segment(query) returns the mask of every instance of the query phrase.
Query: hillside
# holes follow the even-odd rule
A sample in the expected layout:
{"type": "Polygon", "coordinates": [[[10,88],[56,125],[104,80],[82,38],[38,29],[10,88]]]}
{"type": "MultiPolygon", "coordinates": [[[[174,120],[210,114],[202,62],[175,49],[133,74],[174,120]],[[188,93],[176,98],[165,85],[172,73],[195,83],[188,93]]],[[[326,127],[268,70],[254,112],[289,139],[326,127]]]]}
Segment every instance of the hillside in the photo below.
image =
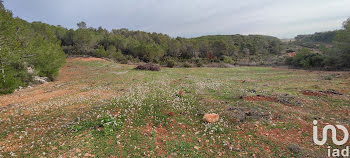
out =
{"type": "Polygon", "coordinates": [[[140,71],[134,70],[134,66],[118,64],[96,58],[68,58],[65,66],[61,68],[59,75],[56,81],[18,91],[11,94],[0,96],[1,123],[0,128],[0,155],[6,157],[14,156],[23,157],[97,157],[130,156],[141,157],[145,156],[200,157],[297,157],[324,155],[327,151],[327,146],[317,147],[312,142],[312,120],[316,119],[325,120],[330,124],[340,123],[349,127],[350,81],[349,72],[314,72],[274,68],[253,67],[217,68],[164,68],[159,72],[140,71]],[[210,124],[203,122],[202,118],[204,113],[216,113],[220,115],[220,121],[210,124]]]}

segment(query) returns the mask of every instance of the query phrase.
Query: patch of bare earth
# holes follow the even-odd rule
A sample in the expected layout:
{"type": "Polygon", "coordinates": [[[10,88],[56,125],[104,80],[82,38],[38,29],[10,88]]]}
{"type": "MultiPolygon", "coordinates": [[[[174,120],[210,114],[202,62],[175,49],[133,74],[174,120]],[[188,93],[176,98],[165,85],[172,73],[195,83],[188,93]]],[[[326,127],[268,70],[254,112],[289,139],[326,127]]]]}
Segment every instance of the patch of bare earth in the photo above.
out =
{"type": "MultiPolygon", "coordinates": [[[[105,81],[102,79],[96,78],[94,73],[89,72],[89,67],[79,64],[75,64],[72,62],[80,61],[84,62],[93,61],[98,61],[107,62],[103,59],[93,58],[68,58],[66,61],[66,65],[59,70],[59,75],[55,81],[46,83],[41,85],[36,85],[31,88],[26,88],[7,95],[0,96],[0,113],[1,111],[0,120],[9,120],[10,116],[15,118],[14,120],[8,121],[13,126],[26,118],[40,116],[46,110],[61,108],[65,108],[65,113],[81,113],[85,110],[90,108],[92,104],[106,100],[109,100],[119,95],[116,91],[110,90],[109,85],[98,84],[105,81]]],[[[48,126],[52,129],[60,128],[60,125],[54,122],[58,120],[69,120],[66,118],[55,118],[44,121],[45,120],[38,120],[30,123],[31,128],[26,130],[29,134],[26,138],[33,138],[42,135],[46,135],[48,126]]],[[[0,146],[5,147],[2,151],[17,151],[19,146],[26,146],[19,136],[14,137],[11,133],[0,141],[0,146]]]]}
{"type": "Polygon", "coordinates": [[[92,61],[105,61],[104,59],[94,58],[78,58],[68,58],[67,63],[64,67],[60,69],[59,75],[56,81],[34,86],[33,88],[28,88],[15,92],[12,94],[0,96],[0,107],[9,107],[19,105],[22,107],[30,108],[37,107],[48,102],[53,100],[62,98],[63,96],[73,98],[79,98],[86,97],[84,98],[94,97],[94,100],[101,100],[109,98],[118,94],[116,94],[108,90],[94,88],[94,84],[90,84],[89,82],[80,82],[80,81],[89,77],[85,67],[81,65],[71,63],[75,61],[85,61],[83,62],[92,61]],[[33,107],[27,107],[31,105],[33,107]]]}

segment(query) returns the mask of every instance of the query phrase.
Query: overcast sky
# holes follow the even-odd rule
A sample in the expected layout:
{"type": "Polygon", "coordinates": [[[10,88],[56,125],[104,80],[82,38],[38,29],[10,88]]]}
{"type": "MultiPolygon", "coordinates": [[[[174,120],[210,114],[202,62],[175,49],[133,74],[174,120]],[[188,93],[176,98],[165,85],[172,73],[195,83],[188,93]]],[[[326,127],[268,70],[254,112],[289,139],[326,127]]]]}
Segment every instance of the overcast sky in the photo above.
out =
{"type": "Polygon", "coordinates": [[[140,30],[150,32],[166,33],[174,37],[178,36],[185,37],[194,37],[203,35],[222,34],[260,34],[276,36],[280,38],[290,38],[296,35],[324,31],[339,29],[343,21],[350,17],[350,0],[239,0],[135,0],[4,0],[5,7],[10,10],[17,16],[30,22],[35,21],[40,21],[54,25],[61,25],[68,28],[76,28],[76,23],[80,21],[85,21],[89,27],[96,27],[101,26],[110,30],[114,28],[127,28],[133,30],[140,30]]]}

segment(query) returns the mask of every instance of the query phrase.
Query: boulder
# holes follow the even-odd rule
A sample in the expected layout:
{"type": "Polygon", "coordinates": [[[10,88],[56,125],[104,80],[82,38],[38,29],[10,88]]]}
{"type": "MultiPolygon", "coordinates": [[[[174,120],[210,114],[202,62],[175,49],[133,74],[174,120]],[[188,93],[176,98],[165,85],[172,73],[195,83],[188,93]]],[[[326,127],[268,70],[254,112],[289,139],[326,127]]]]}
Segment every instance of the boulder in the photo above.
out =
{"type": "Polygon", "coordinates": [[[203,118],[204,121],[210,123],[214,123],[218,121],[219,119],[219,115],[214,113],[210,114],[205,114],[203,118]]]}
{"type": "Polygon", "coordinates": [[[34,69],[31,67],[27,67],[27,73],[29,74],[33,74],[34,73],[34,69]]]}
{"type": "Polygon", "coordinates": [[[49,78],[47,77],[43,77],[35,76],[33,81],[36,83],[43,84],[48,82],[49,80],[49,78]]]}

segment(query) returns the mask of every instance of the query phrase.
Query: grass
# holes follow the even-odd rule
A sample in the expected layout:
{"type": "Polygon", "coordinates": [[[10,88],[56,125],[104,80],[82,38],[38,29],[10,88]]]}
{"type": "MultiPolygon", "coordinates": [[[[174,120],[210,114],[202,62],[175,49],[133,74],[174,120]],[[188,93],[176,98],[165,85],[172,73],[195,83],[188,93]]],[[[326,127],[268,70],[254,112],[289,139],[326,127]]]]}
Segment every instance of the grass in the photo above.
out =
{"type": "Polygon", "coordinates": [[[101,61],[91,61],[69,60],[66,65],[61,71],[58,81],[0,97],[0,101],[5,102],[7,98],[22,96],[33,95],[34,99],[30,97],[19,100],[8,101],[15,106],[1,105],[2,109],[0,129],[0,155],[4,157],[14,156],[27,157],[74,157],[103,157],[122,156],[143,157],[147,156],[154,157],[168,156],[173,157],[289,157],[303,156],[307,153],[316,157],[317,153],[327,153],[325,148],[314,146],[312,140],[312,120],[317,116],[323,122],[332,124],[350,119],[344,111],[348,110],[350,85],[348,79],[350,75],[346,72],[313,72],[265,67],[205,68],[164,68],[159,72],[153,72],[133,70],[133,66],[101,61]],[[285,105],[281,103],[262,100],[245,100],[246,96],[255,96],[260,95],[278,98],[286,93],[303,104],[296,106],[285,105]],[[268,113],[267,117],[249,117],[241,122],[235,119],[235,114],[227,111],[233,107],[242,107],[268,113]],[[343,93],[343,95],[309,96],[303,95],[300,91],[307,90],[317,91],[333,89],[343,93]],[[208,124],[202,121],[203,113],[214,113],[220,114],[220,120],[212,124],[208,124]],[[287,148],[292,143],[297,145],[302,149],[300,153],[294,153],[287,148]],[[329,80],[323,76],[336,76],[332,74],[341,74],[329,80]]]}

